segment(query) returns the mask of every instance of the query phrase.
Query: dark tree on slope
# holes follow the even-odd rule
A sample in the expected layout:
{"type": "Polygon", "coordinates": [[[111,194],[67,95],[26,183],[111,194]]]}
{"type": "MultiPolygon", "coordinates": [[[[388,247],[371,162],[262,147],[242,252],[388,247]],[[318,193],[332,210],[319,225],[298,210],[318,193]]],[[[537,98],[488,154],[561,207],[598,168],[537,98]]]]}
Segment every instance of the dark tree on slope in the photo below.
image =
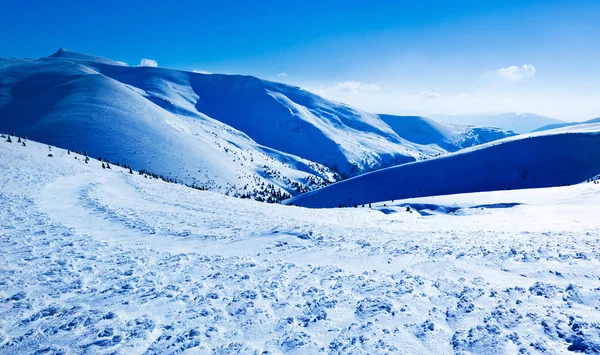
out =
{"type": "Polygon", "coordinates": [[[7,142],[12,143],[12,141],[9,135],[7,138],[7,142]]]}

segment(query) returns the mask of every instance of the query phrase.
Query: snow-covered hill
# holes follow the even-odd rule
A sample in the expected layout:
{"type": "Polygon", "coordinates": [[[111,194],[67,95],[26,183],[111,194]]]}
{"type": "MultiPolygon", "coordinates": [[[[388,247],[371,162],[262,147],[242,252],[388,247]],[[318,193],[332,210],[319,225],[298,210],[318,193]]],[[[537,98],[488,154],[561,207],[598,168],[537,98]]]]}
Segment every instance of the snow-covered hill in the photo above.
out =
{"type": "Polygon", "coordinates": [[[600,173],[600,124],[588,124],[561,129],[516,136],[461,151],[441,157],[380,170],[337,183],[293,198],[288,203],[309,207],[327,207],[360,205],[373,202],[406,198],[471,192],[558,186],[580,183],[600,173]]]}
{"type": "Polygon", "coordinates": [[[401,137],[409,141],[425,145],[436,145],[442,149],[451,152],[516,135],[514,132],[496,127],[480,127],[439,122],[425,117],[417,116],[403,116],[385,115],[381,114],[377,116],[386,123],[401,137]]]}
{"type": "Polygon", "coordinates": [[[414,161],[446,152],[438,146],[421,144],[402,138],[377,116],[323,98],[296,87],[262,80],[249,76],[193,73],[154,67],[130,67],[120,62],[65,50],[60,50],[51,56],[37,60],[0,58],[0,131],[10,132],[63,148],[85,151],[94,158],[100,157],[216,191],[238,196],[253,196],[260,199],[287,194],[293,195],[328,184],[344,176],[352,176],[376,169],[414,161]]]}
{"type": "Polygon", "coordinates": [[[442,121],[459,124],[466,125],[487,126],[498,127],[512,131],[521,134],[530,132],[542,126],[553,124],[561,124],[566,122],[560,120],[530,113],[524,113],[508,112],[508,113],[484,115],[485,114],[455,115],[432,115],[433,118],[442,121]]]}
{"type": "Polygon", "coordinates": [[[0,129],[64,148],[85,151],[94,159],[100,157],[165,176],[213,190],[238,196],[250,195],[260,199],[272,197],[280,193],[293,194],[335,181],[335,173],[322,165],[260,145],[243,133],[195,110],[187,87],[182,84],[191,77],[201,75],[150,68],[131,68],[104,61],[94,62],[79,62],[72,59],[91,59],[87,56],[70,53],[68,58],[52,57],[39,60],[0,59],[0,129]],[[125,69],[134,78],[150,81],[159,87],[165,87],[164,94],[122,83],[99,72],[93,65],[125,69]],[[151,74],[153,70],[172,76],[170,81],[151,74]]]}
{"type": "Polygon", "coordinates": [[[578,125],[582,124],[599,123],[600,123],[600,117],[598,118],[597,118],[582,122],[572,122],[556,124],[552,124],[541,127],[534,130],[531,132],[537,132],[549,130],[566,127],[578,125]]]}
{"type": "Polygon", "coordinates": [[[115,166],[105,170],[97,160],[84,161],[84,156],[27,140],[25,147],[13,136],[11,144],[0,138],[0,354],[301,354],[456,353],[485,354],[599,352],[600,238],[597,219],[600,212],[600,185],[591,183],[574,186],[433,197],[374,205],[370,208],[340,208],[320,210],[261,203],[161,182],[115,166]],[[407,204],[415,213],[404,212],[407,204]]]}
{"type": "MultiPolygon", "coordinates": [[[[384,123],[375,116],[338,103],[331,102],[298,88],[245,76],[210,75],[149,67],[128,67],[109,60],[63,50],[50,57],[34,60],[3,59],[0,65],[0,129],[61,146],[90,151],[94,154],[104,154],[120,160],[128,159],[132,152],[117,156],[121,150],[116,147],[139,151],[144,147],[144,163],[162,169],[161,173],[171,173],[178,177],[206,180],[206,176],[195,174],[196,168],[183,163],[189,172],[169,171],[181,166],[180,162],[168,163],[149,157],[172,151],[193,156],[192,160],[201,162],[211,155],[222,162],[233,158],[198,150],[197,144],[217,150],[229,149],[250,151],[248,144],[260,145],[331,167],[348,176],[382,167],[413,161],[421,154],[433,154],[429,149],[401,139],[384,123]],[[57,136],[53,134],[58,130],[63,132],[57,136]]],[[[212,175],[226,176],[217,171],[209,169],[212,175]]],[[[138,157],[130,163],[138,164],[138,157]]]]}

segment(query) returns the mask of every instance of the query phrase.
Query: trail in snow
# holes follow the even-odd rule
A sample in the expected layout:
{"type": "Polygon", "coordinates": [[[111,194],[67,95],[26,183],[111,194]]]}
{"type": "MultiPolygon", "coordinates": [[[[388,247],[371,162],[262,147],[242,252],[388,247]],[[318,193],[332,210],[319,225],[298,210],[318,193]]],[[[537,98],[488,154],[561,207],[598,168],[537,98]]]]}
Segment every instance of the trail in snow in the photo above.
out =
{"type": "Polygon", "coordinates": [[[32,353],[41,349],[49,353],[236,353],[450,353],[455,352],[488,353],[600,351],[600,238],[596,218],[600,210],[600,185],[586,184],[561,188],[470,194],[387,202],[369,208],[316,210],[256,203],[151,180],[117,168],[102,170],[99,164],[87,164],[53,147],[53,158],[47,157],[48,147],[31,142],[25,148],[0,141],[0,353],[32,353]]]}

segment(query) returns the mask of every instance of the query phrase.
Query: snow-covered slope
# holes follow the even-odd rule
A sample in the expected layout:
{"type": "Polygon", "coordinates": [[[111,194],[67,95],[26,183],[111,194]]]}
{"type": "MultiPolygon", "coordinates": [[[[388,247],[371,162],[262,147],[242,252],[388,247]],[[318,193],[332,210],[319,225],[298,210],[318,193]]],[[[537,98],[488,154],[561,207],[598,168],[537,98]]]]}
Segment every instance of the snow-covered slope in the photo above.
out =
{"type": "Polygon", "coordinates": [[[296,87],[262,80],[249,76],[193,73],[152,67],[131,67],[116,61],[61,49],[51,56],[37,60],[0,58],[0,131],[11,132],[53,145],[86,152],[94,157],[98,156],[216,191],[239,196],[249,195],[261,198],[282,192],[293,195],[333,182],[341,176],[352,176],[373,170],[423,159],[506,135],[486,128],[453,128],[452,132],[438,124],[445,138],[443,142],[423,143],[426,139],[413,132],[393,129],[376,115],[367,113],[340,103],[330,101],[296,87]]]}
{"type": "Polygon", "coordinates": [[[520,113],[511,112],[502,114],[488,115],[473,114],[467,115],[432,115],[433,118],[442,121],[465,125],[488,126],[498,127],[512,131],[520,134],[530,132],[539,127],[552,124],[561,124],[566,122],[560,120],[530,113],[520,113]]]}
{"type": "Polygon", "coordinates": [[[579,183],[600,173],[600,124],[589,124],[555,130],[516,136],[461,151],[441,157],[380,170],[334,184],[293,198],[287,202],[308,207],[323,207],[350,206],[379,201],[417,197],[471,192],[558,186],[579,183]]]}
{"type": "Polygon", "coordinates": [[[597,118],[582,122],[572,122],[556,124],[545,125],[545,126],[538,128],[532,131],[533,132],[537,132],[549,130],[566,127],[583,124],[598,123],[600,123],[600,117],[598,118],[597,118]]]}
{"type": "MultiPolygon", "coordinates": [[[[286,153],[268,154],[272,151],[258,144],[242,132],[198,112],[186,114],[167,110],[155,103],[156,97],[141,89],[120,82],[101,74],[89,65],[51,58],[40,60],[0,60],[0,129],[64,148],[85,151],[94,159],[100,157],[165,176],[225,193],[237,195],[249,195],[264,198],[283,192],[293,194],[334,180],[334,173],[326,167],[286,153]]],[[[179,92],[174,83],[159,80],[160,85],[171,85],[173,96],[179,92]]],[[[149,68],[123,68],[142,73],[149,68]]],[[[174,76],[190,77],[188,73],[174,72],[174,76]]],[[[185,98],[179,98],[180,103],[186,103],[185,98]]]]}
{"type": "Polygon", "coordinates": [[[0,139],[0,354],[311,354],[396,354],[486,354],[599,352],[600,248],[598,217],[600,213],[600,185],[589,183],[575,186],[459,195],[403,201],[365,208],[316,210],[243,200],[147,178],[120,168],[102,169],[99,161],[84,162],[84,156],[29,141],[25,146],[0,139]],[[404,212],[407,204],[416,212],[404,212]]]}
{"type": "MultiPolygon", "coordinates": [[[[401,139],[384,123],[375,116],[339,103],[329,101],[296,87],[270,82],[247,76],[210,75],[147,67],[129,67],[104,59],[63,50],[52,56],[35,61],[4,59],[0,65],[2,78],[0,85],[3,92],[1,129],[6,130],[24,115],[31,121],[62,121],[54,116],[65,116],[56,110],[55,106],[67,104],[77,110],[68,113],[72,122],[96,116],[110,116],[102,107],[109,105],[113,115],[120,116],[119,120],[153,120],[153,125],[166,120],[165,115],[172,121],[182,117],[205,120],[209,117],[245,133],[259,144],[318,163],[337,168],[340,173],[351,175],[381,167],[412,161],[421,153],[430,153],[427,147],[421,147],[401,139]],[[29,107],[34,103],[40,108],[34,110],[29,107]],[[87,107],[74,106],[82,103],[87,107]]],[[[30,135],[39,139],[44,138],[32,131],[30,135]]]]}
{"type": "Polygon", "coordinates": [[[486,143],[515,135],[512,131],[494,127],[479,127],[454,124],[443,122],[438,122],[428,118],[419,116],[398,116],[381,114],[377,116],[386,123],[401,137],[409,141],[425,145],[436,145],[444,150],[451,152],[470,147],[486,143]]]}

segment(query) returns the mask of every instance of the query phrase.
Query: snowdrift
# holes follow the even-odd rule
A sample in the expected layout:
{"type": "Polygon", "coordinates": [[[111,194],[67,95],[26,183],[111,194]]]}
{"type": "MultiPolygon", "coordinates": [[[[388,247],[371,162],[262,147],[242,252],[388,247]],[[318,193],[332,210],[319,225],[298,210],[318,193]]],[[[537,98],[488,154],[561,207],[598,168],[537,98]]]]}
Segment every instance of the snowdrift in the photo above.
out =
{"type": "Polygon", "coordinates": [[[523,136],[516,136],[434,159],[384,169],[344,181],[295,197],[285,203],[315,208],[359,205],[374,202],[416,197],[498,190],[535,188],[566,185],[580,183],[600,173],[600,124],[590,124],[568,129],[561,129],[523,136]]]}

